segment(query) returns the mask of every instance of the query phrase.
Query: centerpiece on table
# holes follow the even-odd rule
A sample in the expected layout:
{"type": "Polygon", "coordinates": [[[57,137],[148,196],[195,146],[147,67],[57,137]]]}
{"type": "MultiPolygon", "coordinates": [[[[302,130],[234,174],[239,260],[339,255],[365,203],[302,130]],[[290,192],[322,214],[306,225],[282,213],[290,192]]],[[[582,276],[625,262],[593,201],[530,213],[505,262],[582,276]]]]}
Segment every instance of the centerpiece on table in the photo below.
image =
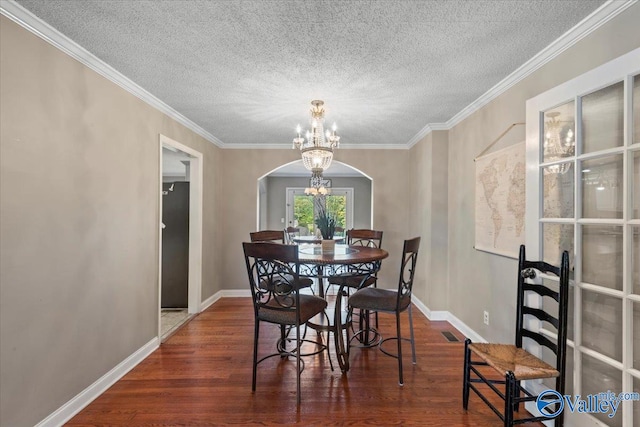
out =
{"type": "Polygon", "coordinates": [[[320,205],[318,211],[315,223],[322,236],[321,246],[322,252],[333,252],[335,249],[335,240],[333,239],[336,225],[336,219],[332,214],[328,212],[325,206],[320,205]]]}

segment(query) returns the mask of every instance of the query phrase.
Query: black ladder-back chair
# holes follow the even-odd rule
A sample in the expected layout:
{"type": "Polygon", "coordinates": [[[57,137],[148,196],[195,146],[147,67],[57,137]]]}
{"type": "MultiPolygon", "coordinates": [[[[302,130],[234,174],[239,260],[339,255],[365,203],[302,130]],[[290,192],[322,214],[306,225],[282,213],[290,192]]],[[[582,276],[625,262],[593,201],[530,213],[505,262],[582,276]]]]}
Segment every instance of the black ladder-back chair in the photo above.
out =
{"type": "MultiPolygon", "coordinates": [[[[468,338],[465,343],[463,390],[463,408],[467,409],[471,389],[505,422],[503,426],[554,419],[556,427],[563,427],[563,410],[554,417],[536,416],[514,419],[514,412],[518,412],[520,403],[536,401],[538,396],[522,388],[521,381],[549,378],[555,378],[555,391],[564,396],[565,380],[569,271],[569,260],[567,251],[563,251],[560,268],[541,261],[526,261],[525,248],[522,244],[519,255],[516,325],[515,345],[484,343],[473,343],[468,338]],[[552,351],[555,356],[555,366],[551,366],[522,348],[524,338],[530,339],[552,351]],[[532,316],[540,321],[553,325],[557,331],[557,338],[555,342],[541,333],[526,328],[525,316],[532,316]],[[538,295],[541,302],[545,296],[557,301],[557,316],[540,308],[527,306],[526,292],[532,292],[538,295]],[[504,410],[498,410],[480,391],[474,383],[483,383],[504,400],[504,410]],[[558,292],[542,284],[531,283],[530,279],[536,278],[537,272],[556,275],[559,279],[558,292]],[[491,379],[481,373],[476,366],[488,366],[503,376],[498,379],[491,379]],[[505,385],[504,394],[496,385],[505,385]],[[477,360],[471,360],[474,355],[477,360]]],[[[552,414],[560,408],[550,404],[548,414],[552,414]]]]}
{"type": "Polygon", "coordinates": [[[286,357],[295,355],[296,361],[296,380],[297,404],[301,402],[301,386],[300,377],[303,367],[301,356],[314,355],[328,350],[328,346],[315,342],[311,342],[317,346],[317,350],[306,354],[301,354],[302,337],[300,327],[317,314],[323,313],[328,304],[324,299],[311,295],[301,294],[300,289],[307,286],[299,280],[298,246],[292,245],[286,245],[266,242],[250,243],[244,242],[243,248],[253,301],[255,326],[254,333],[252,391],[256,391],[257,365],[268,358],[276,356],[286,357]],[[258,346],[260,322],[265,322],[280,325],[281,332],[287,325],[295,329],[296,335],[295,340],[296,344],[295,349],[286,352],[284,342],[276,346],[277,352],[263,357],[258,360],[258,346]]]}
{"type": "Polygon", "coordinates": [[[402,340],[411,342],[412,356],[412,363],[416,364],[415,342],[413,328],[411,305],[411,296],[420,241],[420,237],[404,240],[403,253],[400,268],[399,280],[397,290],[390,290],[373,287],[365,287],[355,292],[348,300],[350,316],[354,308],[367,311],[383,312],[396,314],[396,337],[392,337],[381,340],[378,345],[381,352],[398,359],[399,385],[403,386],[402,340]],[[410,339],[402,338],[401,329],[400,315],[404,311],[408,312],[410,331],[410,339]],[[391,353],[383,348],[383,344],[390,340],[397,340],[397,354],[391,353]]]}

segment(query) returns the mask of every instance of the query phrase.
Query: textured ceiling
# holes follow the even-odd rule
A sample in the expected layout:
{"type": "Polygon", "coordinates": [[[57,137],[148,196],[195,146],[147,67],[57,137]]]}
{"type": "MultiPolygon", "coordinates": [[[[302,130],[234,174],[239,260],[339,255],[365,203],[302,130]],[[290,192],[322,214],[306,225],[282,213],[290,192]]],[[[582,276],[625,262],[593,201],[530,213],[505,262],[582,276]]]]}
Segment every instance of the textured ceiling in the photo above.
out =
{"type": "Polygon", "coordinates": [[[605,2],[601,0],[513,1],[327,1],[234,1],[156,0],[152,1],[74,0],[19,0],[18,3],[219,139],[225,147],[246,144],[291,144],[296,124],[308,127],[310,100],[324,99],[329,123],[337,122],[342,146],[373,145],[405,145],[427,125],[446,122],[605,2]]]}

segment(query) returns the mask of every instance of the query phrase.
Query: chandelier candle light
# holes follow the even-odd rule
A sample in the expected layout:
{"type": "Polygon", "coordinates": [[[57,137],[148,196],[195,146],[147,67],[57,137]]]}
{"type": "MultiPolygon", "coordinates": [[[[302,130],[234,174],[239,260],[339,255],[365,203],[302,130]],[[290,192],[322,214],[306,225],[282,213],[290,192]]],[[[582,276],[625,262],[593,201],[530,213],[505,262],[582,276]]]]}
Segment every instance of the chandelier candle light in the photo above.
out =
{"type": "Polygon", "coordinates": [[[325,111],[323,107],[324,103],[322,100],[313,100],[311,111],[311,131],[306,131],[306,141],[301,135],[301,128],[299,124],[297,127],[297,137],[293,139],[293,149],[297,148],[301,150],[303,164],[305,168],[316,174],[321,173],[330,166],[333,156],[333,150],[338,148],[340,139],[336,132],[336,124],[334,123],[332,127],[332,131],[327,130],[324,134],[324,117],[325,111]]]}
{"type": "MultiPolygon", "coordinates": [[[[566,132],[563,127],[563,123],[557,119],[562,113],[555,111],[544,114],[549,120],[545,121],[544,149],[544,154],[545,158],[556,159],[560,160],[564,158],[573,156],[575,152],[575,143],[573,131],[570,126],[566,132]]],[[[569,171],[570,163],[561,163],[547,167],[545,171],[556,174],[558,173],[563,174],[569,171]]]]}

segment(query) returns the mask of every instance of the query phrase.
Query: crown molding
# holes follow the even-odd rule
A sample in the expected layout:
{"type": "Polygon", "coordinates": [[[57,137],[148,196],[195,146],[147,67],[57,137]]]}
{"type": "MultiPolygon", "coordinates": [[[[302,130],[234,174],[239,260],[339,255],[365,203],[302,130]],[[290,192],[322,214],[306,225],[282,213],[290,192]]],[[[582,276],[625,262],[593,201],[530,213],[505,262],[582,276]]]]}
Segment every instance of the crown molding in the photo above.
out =
{"type": "Polygon", "coordinates": [[[406,144],[409,149],[430,132],[434,130],[449,130],[516,84],[552,60],[566,50],[625,10],[635,4],[639,0],[609,0],[533,57],[462,110],[455,115],[445,123],[435,124],[429,124],[420,131],[406,144]]]}
{"type": "Polygon", "coordinates": [[[218,147],[225,148],[225,144],[209,132],[174,109],[94,55],[17,3],[13,0],[0,0],[0,13],[78,61],[148,104],[186,127],[218,147]]]}
{"type": "Polygon", "coordinates": [[[410,149],[427,135],[433,131],[444,130],[449,130],[450,127],[445,123],[432,123],[427,125],[423,128],[407,143],[405,148],[410,149]]]}
{"type": "MultiPolygon", "coordinates": [[[[243,144],[239,146],[224,143],[212,134],[171,107],[54,28],[12,0],[0,0],[0,13],[72,57],[122,88],[173,119],[220,148],[231,149],[284,149],[291,147],[287,144],[243,144]]],[[[516,84],[534,72],[623,11],[635,4],[639,0],[608,0],[608,1],[504,79],[495,85],[445,123],[432,123],[425,126],[405,144],[382,144],[378,145],[366,144],[342,147],[346,149],[409,149],[431,132],[437,130],[449,130],[516,84]]]]}
{"type": "MultiPolygon", "coordinates": [[[[347,145],[341,145],[338,151],[349,150],[358,150],[365,149],[370,150],[374,149],[389,150],[405,150],[409,148],[406,144],[349,144],[347,145]]],[[[286,149],[291,150],[292,148],[291,144],[284,144],[276,143],[272,144],[256,143],[249,143],[245,144],[227,144],[223,147],[226,149],[286,149]]]]}

